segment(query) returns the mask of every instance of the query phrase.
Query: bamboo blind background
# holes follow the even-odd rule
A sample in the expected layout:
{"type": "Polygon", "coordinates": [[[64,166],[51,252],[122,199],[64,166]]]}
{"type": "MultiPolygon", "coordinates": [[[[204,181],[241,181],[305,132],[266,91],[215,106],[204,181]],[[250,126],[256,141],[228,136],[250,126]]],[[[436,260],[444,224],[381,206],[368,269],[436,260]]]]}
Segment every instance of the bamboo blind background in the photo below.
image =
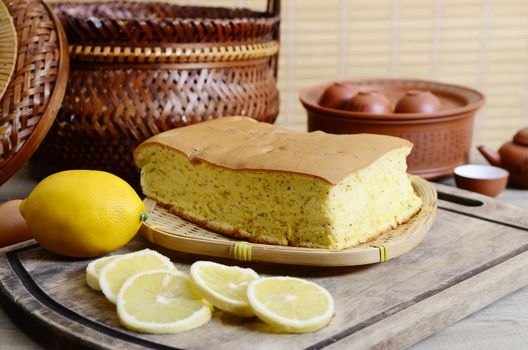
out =
{"type": "MultiPolygon", "coordinates": [[[[301,130],[305,129],[306,114],[298,100],[299,90],[314,84],[340,79],[383,76],[431,79],[474,87],[485,93],[488,101],[477,117],[474,144],[485,143],[496,147],[511,137],[518,128],[528,125],[528,0],[326,0],[322,1],[282,0],[281,46],[279,84],[281,96],[281,110],[277,124],[301,130]]],[[[169,0],[177,3],[234,7],[246,7],[262,10],[267,0],[169,0]]]]}

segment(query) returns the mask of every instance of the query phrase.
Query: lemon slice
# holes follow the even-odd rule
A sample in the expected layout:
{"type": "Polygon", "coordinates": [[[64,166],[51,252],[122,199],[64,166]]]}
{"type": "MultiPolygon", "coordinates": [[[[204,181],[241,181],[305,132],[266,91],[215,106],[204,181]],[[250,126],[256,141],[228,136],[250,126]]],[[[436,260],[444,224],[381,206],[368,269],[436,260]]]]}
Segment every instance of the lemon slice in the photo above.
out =
{"type": "Polygon", "coordinates": [[[115,255],[111,256],[100,258],[89,263],[86,269],[86,281],[89,287],[100,292],[101,290],[98,279],[99,279],[99,273],[102,268],[108,263],[121,255],[115,255]]]}
{"type": "Polygon", "coordinates": [[[171,333],[184,331],[202,326],[211,319],[211,306],[194,292],[191,286],[189,277],[184,273],[173,270],[152,270],[134,274],[125,281],[117,297],[117,310],[119,319],[124,326],[131,330],[149,333],[171,333]]]}
{"type": "Polygon", "coordinates": [[[155,270],[159,269],[170,270],[175,268],[170,259],[150,249],[145,249],[140,251],[123,255],[106,264],[101,270],[99,274],[99,284],[102,291],[108,300],[115,303],[120,289],[127,278],[136,273],[151,270],[155,270]]]}
{"type": "Polygon", "coordinates": [[[190,271],[192,284],[195,289],[203,298],[216,307],[220,309],[242,317],[250,317],[255,316],[247,299],[247,288],[248,284],[259,277],[257,273],[253,270],[248,268],[242,268],[235,266],[228,266],[208,261],[198,261],[192,265],[190,271]]]}
{"type": "Polygon", "coordinates": [[[248,299],[252,307],[255,314],[262,320],[274,326],[283,331],[298,333],[308,332],[317,330],[328,324],[334,312],[334,302],[332,297],[328,291],[322,287],[312,282],[297,278],[289,277],[270,277],[255,280],[249,284],[247,292],[248,299]]]}

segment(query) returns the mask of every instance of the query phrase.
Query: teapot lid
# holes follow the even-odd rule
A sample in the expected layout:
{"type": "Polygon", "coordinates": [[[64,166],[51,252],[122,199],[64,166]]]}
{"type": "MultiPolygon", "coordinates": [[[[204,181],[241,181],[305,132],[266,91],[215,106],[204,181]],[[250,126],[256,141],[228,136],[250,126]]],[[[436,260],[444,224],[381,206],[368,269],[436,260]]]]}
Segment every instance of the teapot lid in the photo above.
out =
{"type": "Polygon", "coordinates": [[[526,146],[528,146],[528,128],[523,128],[516,133],[513,139],[514,143],[526,146]]]}

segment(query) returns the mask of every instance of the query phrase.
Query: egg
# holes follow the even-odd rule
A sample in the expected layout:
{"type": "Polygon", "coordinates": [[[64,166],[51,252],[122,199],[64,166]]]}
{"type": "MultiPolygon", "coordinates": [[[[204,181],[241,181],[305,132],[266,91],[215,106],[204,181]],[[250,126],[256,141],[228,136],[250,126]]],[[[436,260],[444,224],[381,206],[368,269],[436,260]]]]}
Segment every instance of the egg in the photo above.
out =
{"type": "Polygon", "coordinates": [[[19,210],[19,206],[22,200],[11,200],[0,205],[0,247],[6,246],[26,240],[31,238],[28,227],[25,220],[22,216],[19,210]]]}

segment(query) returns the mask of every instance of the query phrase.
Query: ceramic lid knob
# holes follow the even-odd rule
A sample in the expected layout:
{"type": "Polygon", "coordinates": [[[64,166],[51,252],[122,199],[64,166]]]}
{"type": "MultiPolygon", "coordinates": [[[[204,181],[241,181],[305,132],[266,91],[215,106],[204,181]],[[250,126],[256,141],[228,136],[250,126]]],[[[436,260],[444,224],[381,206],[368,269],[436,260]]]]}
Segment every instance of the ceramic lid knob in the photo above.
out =
{"type": "Polygon", "coordinates": [[[336,82],[327,88],[324,92],[319,101],[319,104],[324,107],[336,109],[341,109],[347,101],[353,97],[358,91],[358,87],[354,84],[343,82],[336,82]]]}
{"type": "Polygon", "coordinates": [[[433,94],[429,91],[413,90],[408,90],[405,96],[399,100],[395,108],[395,113],[433,113],[437,112],[441,110],[441,104],[439,99],[433,94]]]}
{"type": "Polygon", "coordinates": [[[523,128],[516,133],[513,139],[514,143],[526,146],[528,146],[528,128],[523,128]]]}
{"type": "Polygon", "coordinates": [[[385,95],[375,89],[370,91],[361,91],[347,102],[344,108],[345,110],[368,113],[373,114],[385,114],[392,113],[393,109],[391,103],[385,95]]]}

